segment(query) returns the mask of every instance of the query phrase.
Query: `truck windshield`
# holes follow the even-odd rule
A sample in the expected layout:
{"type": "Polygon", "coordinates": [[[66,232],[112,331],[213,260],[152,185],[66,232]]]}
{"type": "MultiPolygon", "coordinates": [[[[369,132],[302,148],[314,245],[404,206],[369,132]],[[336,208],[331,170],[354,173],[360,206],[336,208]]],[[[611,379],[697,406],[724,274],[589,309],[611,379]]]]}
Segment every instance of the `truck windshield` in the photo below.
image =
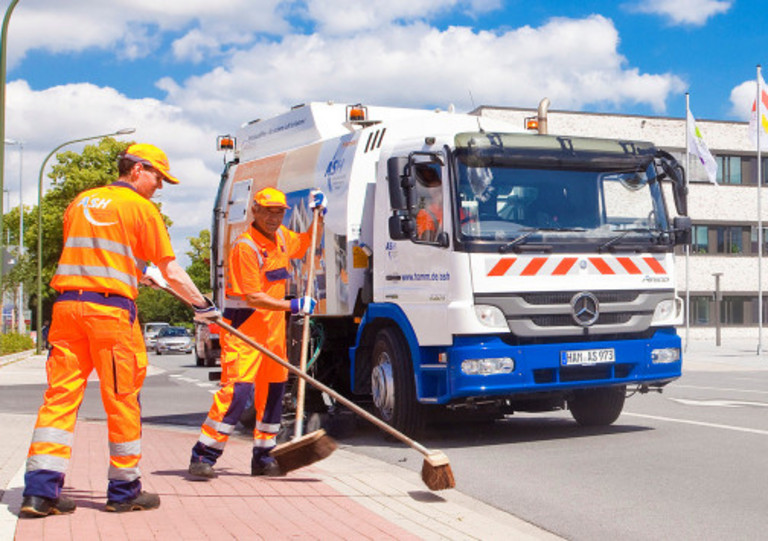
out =
{"type": "Polygon", "coordinates": [[[595,249],[613,249],[626,244],[639,245],[657,243],[662,232],[669,228],[663,198],[652,161],[645,156],[633,163],[624,156],[616,161],[605,155],[595,161],[595,153],[580,162],[571,152],[567,161],[552,159],[552,153],[538,160],[534,149],[524,155],[512,156],[503,149],[496,147],[475,152],[471,149],[457,149],[455,165],[458,200],[458,238],[464,243],[497,244],[510,247],[540,243],[556,246],[593,244],[595,249]]]}

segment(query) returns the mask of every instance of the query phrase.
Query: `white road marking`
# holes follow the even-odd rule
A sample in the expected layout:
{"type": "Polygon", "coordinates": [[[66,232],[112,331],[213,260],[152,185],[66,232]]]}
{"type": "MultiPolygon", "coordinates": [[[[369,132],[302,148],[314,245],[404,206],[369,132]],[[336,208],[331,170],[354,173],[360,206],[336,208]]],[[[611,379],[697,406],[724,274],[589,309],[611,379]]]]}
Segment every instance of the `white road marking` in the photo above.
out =
{"type": "Polygon", "coordinates": [[[678,389],[682,388],[704,390],[725,391],[738,392],[743,393],[764,394],[768,394],[768,391],[758,390],[728,388],[705,386],[685,385],[681,385],[675,384],[673,388],[678,389]]]}
{"type": "Polygon", "coordinates": [[[741,427],[697,421],[650,415],[643,414],[629,413],[626,412],[621,415],[655,420],[699,426],[728,430],[732,431],[749,433],[768,436],[768,430],[764,430],[741,427]]]}
{"type": "Polygon", "coordinates": [[[724,407],[728,408],[749,407],[753,406],[758,407],[768,407],[768,403],[760,402],[741,401],[729,400],[700,400],[676,398],[669,398],[669,400],[686,405],[710,407],[724,407]]]}

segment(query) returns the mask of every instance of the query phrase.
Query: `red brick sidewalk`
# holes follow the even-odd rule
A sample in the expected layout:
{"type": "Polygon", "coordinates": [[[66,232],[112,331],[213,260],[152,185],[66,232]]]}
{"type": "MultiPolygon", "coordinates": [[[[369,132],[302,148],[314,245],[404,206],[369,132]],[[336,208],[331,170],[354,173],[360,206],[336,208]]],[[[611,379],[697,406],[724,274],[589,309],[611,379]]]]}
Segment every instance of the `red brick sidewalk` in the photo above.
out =
{"type": "Polygon", "coordinates": [[[20,541],[32,540],[81,541],[104,539],[111,541],[131,540],[284,539],[418,539],[414,535],[376,514],[323,482],[312,467],[296,471],[283,478],[253,477],[249,476],[251,445],[246,441],[231,439],[223,456],[217,465],[218,478],[208,482],[190,481],[186,473],[191,448],[197,435],[171,429],[145,428],[142,441],[143,455],[141,463],[144,490],[160,493],[162,503],[158,510],[118,514],[105,512],[108,458],[107,432],[105,423],[81,422],[77,425],[71,466],[66,478],[64,494],[76,500],[79,509],[72,515],[18,520],[15,540],[20,541]]]}

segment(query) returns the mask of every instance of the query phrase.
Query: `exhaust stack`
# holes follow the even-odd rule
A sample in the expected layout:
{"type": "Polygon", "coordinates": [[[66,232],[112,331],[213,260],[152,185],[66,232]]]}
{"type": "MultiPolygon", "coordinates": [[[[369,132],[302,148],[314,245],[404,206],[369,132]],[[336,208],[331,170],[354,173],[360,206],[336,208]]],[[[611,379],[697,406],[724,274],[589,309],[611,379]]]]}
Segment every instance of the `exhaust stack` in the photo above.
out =
{"type": "Polygon", "coordinates": [[[544,97],[540,102],[537,113],[538,129],[538,134],[548,134],[548,121],[547,116],[550,103],[549,98],[544,97]]]}

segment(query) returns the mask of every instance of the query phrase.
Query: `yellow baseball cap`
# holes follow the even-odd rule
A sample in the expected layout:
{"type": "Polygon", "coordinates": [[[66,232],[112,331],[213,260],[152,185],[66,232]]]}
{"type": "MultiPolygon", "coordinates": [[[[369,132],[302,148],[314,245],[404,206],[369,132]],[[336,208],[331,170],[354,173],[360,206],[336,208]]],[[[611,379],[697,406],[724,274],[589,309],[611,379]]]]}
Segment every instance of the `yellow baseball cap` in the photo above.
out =
{"type": "Polygon", "coordinates": [[[267,187],[257,192],[254,197],[254,203],[266,207],[279,207],[287,209],[289,207],[287,203],[285,194],[279,190],[271,187],[267,187]]]}
{"type": "Polygon", "coordinates": [[[152,167],[161,173],[166,181],[172,184],[178,184],[179,180],[170,174],[168,158],[164,152],[154,145],[142,143],[138,143],[128,147],[123,154],[124,157],[132,160],[152,167]]]}

